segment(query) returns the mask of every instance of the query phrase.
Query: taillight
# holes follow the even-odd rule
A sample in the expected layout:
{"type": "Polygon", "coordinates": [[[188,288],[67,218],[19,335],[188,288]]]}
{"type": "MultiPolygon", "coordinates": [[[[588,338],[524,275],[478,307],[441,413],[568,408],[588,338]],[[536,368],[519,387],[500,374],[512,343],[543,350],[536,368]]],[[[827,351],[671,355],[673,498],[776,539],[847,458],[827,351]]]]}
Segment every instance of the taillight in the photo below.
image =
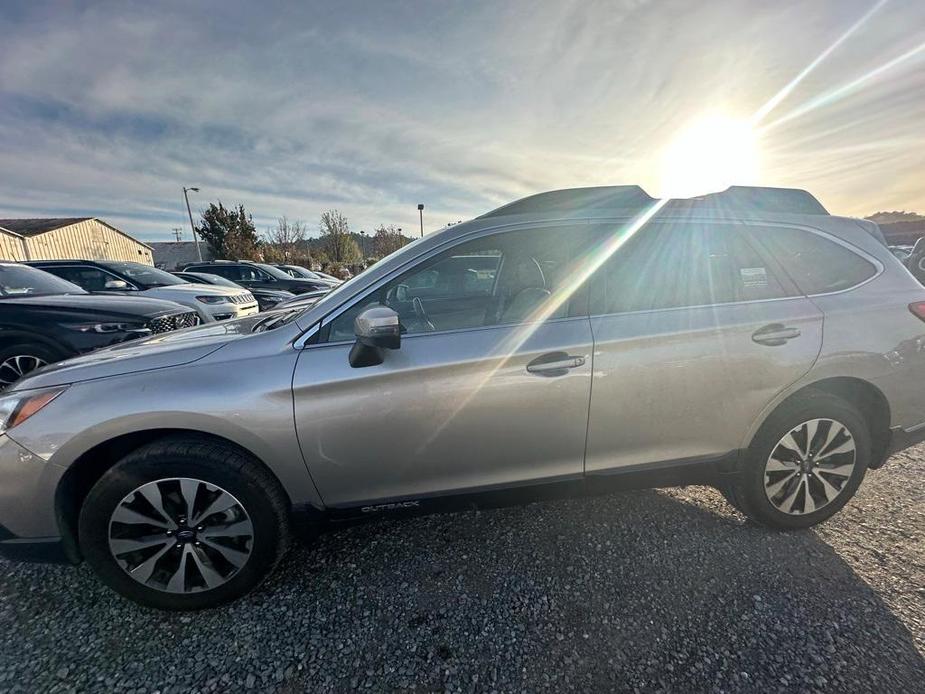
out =
{"type": "Polygon", "coordinates": [[[909,303],[908,307],[911,313],[921,320],[925,321],[925,301],[921,301],[917,302],[909,303]]]}

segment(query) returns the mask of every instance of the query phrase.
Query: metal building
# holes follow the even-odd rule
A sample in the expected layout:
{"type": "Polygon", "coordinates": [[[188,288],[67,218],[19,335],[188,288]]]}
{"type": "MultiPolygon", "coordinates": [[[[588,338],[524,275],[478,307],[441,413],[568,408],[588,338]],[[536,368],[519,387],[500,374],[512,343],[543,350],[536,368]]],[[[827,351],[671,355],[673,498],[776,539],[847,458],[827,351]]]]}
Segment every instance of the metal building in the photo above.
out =
{"type": "Polygon", "coordinates": [[[96,218],[0,219],[0,259],[9,260],[79,259],[100,260],[118,260],[133,261],[153,265],[153,252],[150,246],[136,240],[127,234],[96,218]]]}

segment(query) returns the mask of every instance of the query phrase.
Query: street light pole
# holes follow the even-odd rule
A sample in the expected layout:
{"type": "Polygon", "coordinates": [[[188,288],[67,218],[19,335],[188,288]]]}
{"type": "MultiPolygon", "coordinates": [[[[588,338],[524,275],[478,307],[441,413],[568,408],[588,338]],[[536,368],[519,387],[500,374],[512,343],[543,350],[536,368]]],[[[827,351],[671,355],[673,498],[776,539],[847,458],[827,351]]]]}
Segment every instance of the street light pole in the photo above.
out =
{"type": "Polygon", "coordinates": [[[420,229],[421,237],[424,237],[423,218],[424,203],[420,203],[416,206],[419,212],[420,220],[420,229]]]}
{"type": "Polygon", "coordinates": [[[200,242],[197,236],[195,227],[193,223],[188,195],[188,191],[199,192],[199,187],[190,187],[188,188],[184,186],[183,190],[191,228],[192,236],[194,242],[196,246],[197,254],[197,258],[200,263],[202,260],[202,256],[200,242]]]}

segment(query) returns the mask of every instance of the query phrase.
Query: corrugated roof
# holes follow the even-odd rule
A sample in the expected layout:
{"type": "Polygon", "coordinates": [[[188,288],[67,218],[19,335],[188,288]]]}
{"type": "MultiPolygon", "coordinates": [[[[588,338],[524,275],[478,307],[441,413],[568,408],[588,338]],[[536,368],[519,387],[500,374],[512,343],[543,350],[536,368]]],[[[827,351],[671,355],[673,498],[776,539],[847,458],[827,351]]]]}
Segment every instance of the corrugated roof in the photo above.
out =
{"type": "Polygon", "coordinates": [[[51,231],[74,224],[93,219],[92,217],[84,217],[82,218],[43,218],[21,219],[0,219],[0,227],[20,235],[30,237],[51,231]]]}

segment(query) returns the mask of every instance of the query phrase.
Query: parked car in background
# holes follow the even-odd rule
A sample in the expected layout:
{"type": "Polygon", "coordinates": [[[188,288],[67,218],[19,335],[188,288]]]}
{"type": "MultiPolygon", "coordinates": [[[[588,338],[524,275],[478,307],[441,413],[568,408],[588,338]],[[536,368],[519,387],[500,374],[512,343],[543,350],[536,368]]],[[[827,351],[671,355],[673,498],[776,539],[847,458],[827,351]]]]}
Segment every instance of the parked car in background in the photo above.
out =
{"type": "Polygon", "coordinates": [[[292,299],[288,299],[279,303],[275,308],[283,309],[306,308],[313,305],[329,293],[326,291],[315,291],[313,292],[307,292],[303,294],[294,296],[292,299]]]}
{"type": "Polygon", "coordinates": [[[26,263],[32,266],[53,274],[75,284],[92,293],[122,294],[169,300],[191,308],[199,315],[201,322],[209,322],[243,317],[258,313],[258,303],[251,293],[243,288],[231,288],[205,284],[192,284],[163,270],[139,263],[122,261],[54,260],[42,260],[26,263]]]}
{"type": "MultiPolygon", "coordinates": [[[[291,292],[280,290],[275,290],[253,287],[249,290],[256,300],[260,311],[265,311],[271,309],[281,302],[294,298],[296,295],[291,292]]],[[[242,288],[237,283],[215,274],[200,272],[189,272],[179,271],[171,274],[192,283],[204,284],[242,288]]]]}
{"type": "Polygon", "coordinates": [[[282,311],[111,348],[33,373],[0,398],[0,525],[0,551],[13,557],[33,553],[87,561],[104,583],[135,601],[162,608],[194,610],[231,600],[258,585],[281,560],[294,527],[594,493],[630,487],[712,484],[753,521],[784,530],[810,527],[834,515],[853,497],[868,469],[882,467],[892,453],[925,439],[925,292],[876,236],[872,223],[832,216],[810,194],[793,190],[738,188],[689,200],[656,201],[635,185],[558,191],[527,198],[416,240],[303,310],[282,311]]]}
{"type": "MultiPolygon", "coordinates": [[[[339,283],[343,283],[345,280],[334,276],[330,274],[320,271],[313,271],[324,279],[327,279],[339,283]]],[[[351,274],[348,269],[345,273],[349,276],[348,278],[352,277],[352,272],[351,274]]]]}
{"type": "Polygon", "coordinates": [[[293,277],[325,282],[332,286],[336,286],[342,283],[342,281],[330,275],[325,275],[319,272],[310,270],[304,267],[296,265],[287,265],[276,265],[274,266],[293,277]]]}
{"type": "Polygon", "coordinates": [[[6,388],[34,369],[81,353],[127,341],[196,325],[200,322],[196,312],[172,302],[154,299],[91,295],[79,287],[43,271],[20,264],[0,262],[0,389],[6,388]]]}
{"type": "Polygon", "coordinates": [[[897,259],[904,263],[909,259],[913,251],[913,246],[907,245],[894,245],[889,247],[890,250],[897,259]]]}
{"type": "Polygon", "coordinates": [[[193,272],[204,272],[221,276],[249,289],[256,288],[282,290],[298,294],[313,291],[330,289],[329,283],[320,281],[293,277],[272,265],[248,261],[231,261],[219,260],[210,262],[196,263],[185,266],[182,271],[193,272]]]}

